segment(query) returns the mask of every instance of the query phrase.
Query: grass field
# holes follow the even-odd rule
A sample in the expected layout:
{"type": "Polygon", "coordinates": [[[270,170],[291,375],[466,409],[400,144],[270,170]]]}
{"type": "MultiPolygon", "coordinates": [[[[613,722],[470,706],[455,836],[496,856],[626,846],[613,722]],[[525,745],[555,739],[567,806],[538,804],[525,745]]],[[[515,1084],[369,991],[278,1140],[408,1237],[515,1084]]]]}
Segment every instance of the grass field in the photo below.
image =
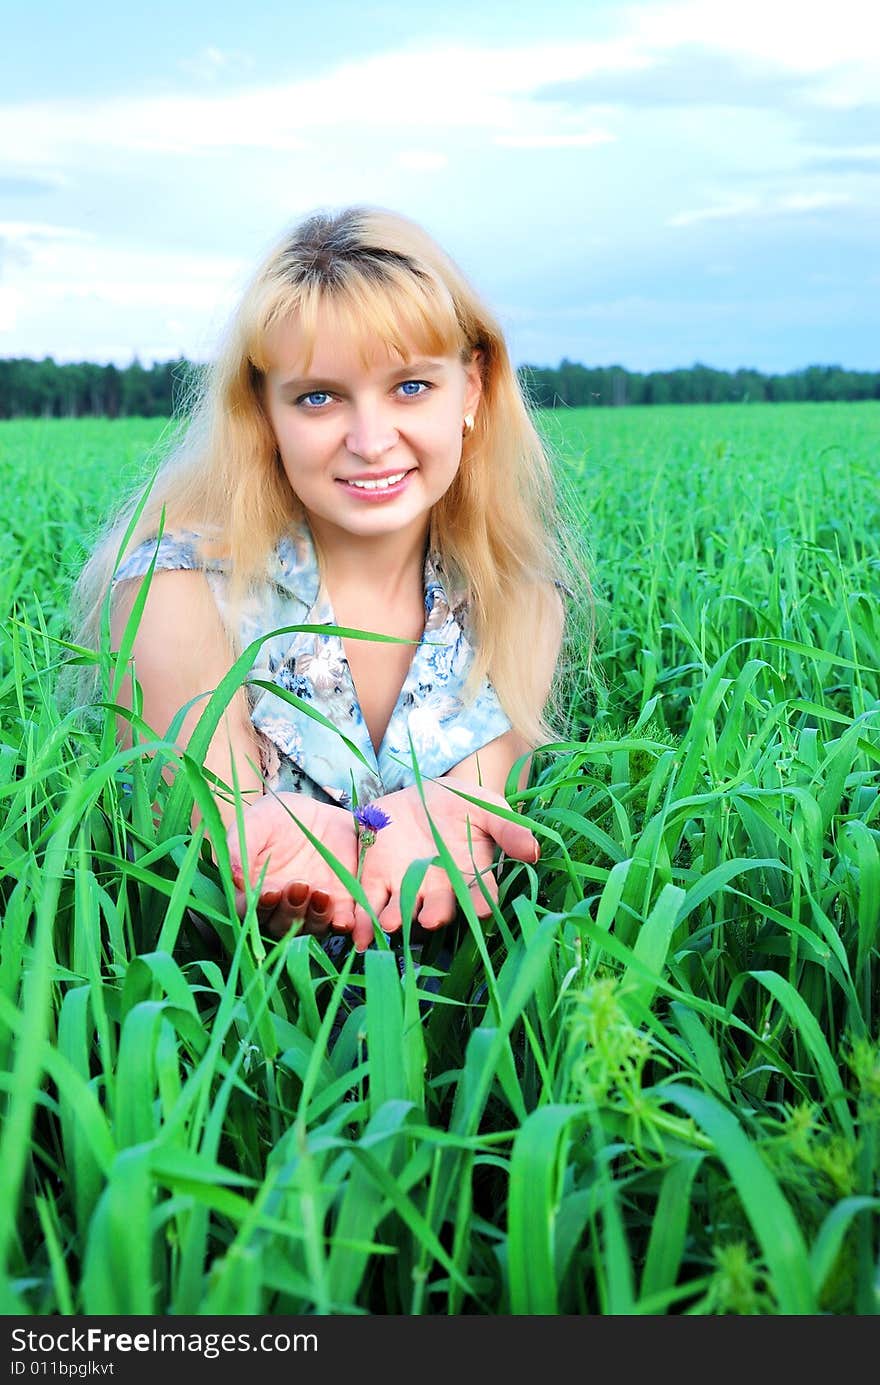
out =
{"type": "Polygon", "coordinates": [[[428,1007],[431,949],[400,978],[394,956],[380,949],[338,971],[312,939],[288,939],[265,955],[251,921],[233,921],[228,878],[186,826],[202,778],[190,765],[154,825],[161,761],[117,754],[111,717],[86,730],[54,702],[66,588],[119,484],[144,471],[165,426],[151,421],[0,423],[0,795],[0,1022],[1,1312],[39,1314],[875,1314],[879,1308],[880,1047],[878,1043],[880,884],[880,404],[556,411],[541,422],[574,481],[597,572],[599,690],[581,704],[573,740],[545,750],[522,804],[544,851],[537,867],[508,863],[495,916],[484,925],[463,913],[454,963],[428,1007]],[[207,957],[188,921],[188,905],[214,921],[221,947],[207,957]]]}

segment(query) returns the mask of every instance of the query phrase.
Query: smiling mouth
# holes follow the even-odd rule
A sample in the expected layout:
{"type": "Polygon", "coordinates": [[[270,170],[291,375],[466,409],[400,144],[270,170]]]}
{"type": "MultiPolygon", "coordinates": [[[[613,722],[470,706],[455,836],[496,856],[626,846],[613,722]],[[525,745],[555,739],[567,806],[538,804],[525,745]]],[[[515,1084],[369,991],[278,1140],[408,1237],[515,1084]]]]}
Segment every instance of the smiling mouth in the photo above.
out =
{"type": "Polygon", "coordinates": [[[410,470],[403,470],[380,478],[371,478],[367,480],[355,480],[340,478],[340,483],[365,492],[380,492],[397,486],[410,474],[410,470]]]}

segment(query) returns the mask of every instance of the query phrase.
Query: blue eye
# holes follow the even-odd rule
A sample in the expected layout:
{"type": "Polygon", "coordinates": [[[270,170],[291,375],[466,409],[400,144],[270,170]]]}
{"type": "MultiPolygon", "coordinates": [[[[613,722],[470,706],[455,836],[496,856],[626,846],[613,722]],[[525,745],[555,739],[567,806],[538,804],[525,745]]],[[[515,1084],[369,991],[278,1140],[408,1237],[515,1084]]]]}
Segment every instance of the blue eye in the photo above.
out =
{"type": "Polygon", "coordinates": [[[405,397],[415,397],[431,388],[428,382],[416,380],[408,380],[401,383],[398,388],[403,392],[405,397]]]}
{"type": "Polygon", "coordinates": [[[325,391],[313,391],[301,396],[295,401],[299,405],[303,405],[307,408],[315,410],[323,407],[325,402],[332,397],[325,391]]]}

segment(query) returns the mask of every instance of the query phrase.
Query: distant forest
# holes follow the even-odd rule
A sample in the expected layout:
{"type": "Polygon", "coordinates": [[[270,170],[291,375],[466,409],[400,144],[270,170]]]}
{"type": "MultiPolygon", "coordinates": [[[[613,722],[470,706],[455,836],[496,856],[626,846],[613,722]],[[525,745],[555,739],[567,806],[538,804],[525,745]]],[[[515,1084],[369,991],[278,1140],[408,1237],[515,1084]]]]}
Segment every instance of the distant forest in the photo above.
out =
{"type": "MultiPolygon", "coordinates": [[[[530,399],[539,407],[594,407],[636,405],[741,402],[784,402],[880,399],[880,372],[852,371],[837,365],[815,365],[785,374],[765,374],[753,369],[722,371],[700,364],[668,371],[632,372],[620,366],[589,367],[563,359],[558,368],[522,365],[518,372],[530,399]]],[[[144,366],[137,359],[124,368],[90,363],[59,364],[50,358],[41,360],[0,358],[0,418],[31,417],[96,417],[167,416],[184,411],[202,367],[181,359],[144,366]]]]}

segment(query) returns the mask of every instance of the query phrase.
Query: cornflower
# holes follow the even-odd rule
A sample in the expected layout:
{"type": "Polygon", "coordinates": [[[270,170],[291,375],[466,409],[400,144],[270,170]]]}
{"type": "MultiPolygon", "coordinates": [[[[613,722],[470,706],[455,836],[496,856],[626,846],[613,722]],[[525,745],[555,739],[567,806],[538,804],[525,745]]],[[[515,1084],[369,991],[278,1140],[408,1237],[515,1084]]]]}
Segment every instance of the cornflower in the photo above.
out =
{"type": "Polygon", "coordinates": [[[390,817],[374,804],[369,803],[354,810],[354,815],[358,828],[358,836],[359,848],[357,878],[360,882],[366,851],[375,841],[379,831],[391,823],[390,817]]]}

